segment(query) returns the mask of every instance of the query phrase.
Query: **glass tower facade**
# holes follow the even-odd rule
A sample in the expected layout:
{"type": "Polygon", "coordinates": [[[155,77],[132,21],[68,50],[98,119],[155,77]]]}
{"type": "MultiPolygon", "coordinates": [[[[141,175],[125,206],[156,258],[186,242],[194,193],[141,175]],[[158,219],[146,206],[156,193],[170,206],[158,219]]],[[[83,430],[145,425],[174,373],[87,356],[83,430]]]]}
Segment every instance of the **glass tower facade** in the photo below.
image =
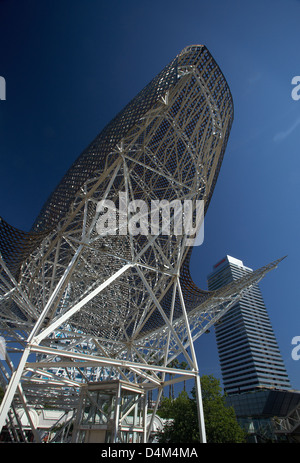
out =
{"type": "MultiPolygon", "coordinates": [[[[265,388],[280,389],[287,389],[291,387],[288,377],[266,309],[259,286],[256,284],[222,317],[219,323],[215,325],[215,330],[224,389],[228,395],[265,388]]],[[[208,290],[215,290],[239,278],[253,270],[243,265],[242,261],[227,255],[213,267],[213,272],[208,275],[208,290]]]]}

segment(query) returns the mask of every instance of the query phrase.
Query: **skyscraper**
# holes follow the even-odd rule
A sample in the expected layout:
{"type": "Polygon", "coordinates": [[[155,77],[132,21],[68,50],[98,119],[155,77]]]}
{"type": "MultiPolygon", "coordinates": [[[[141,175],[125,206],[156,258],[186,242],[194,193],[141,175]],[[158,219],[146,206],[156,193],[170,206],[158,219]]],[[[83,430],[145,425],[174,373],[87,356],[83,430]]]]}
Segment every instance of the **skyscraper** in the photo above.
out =
{"type": "MultiPolygon", "coordinates": [[[[289,389],[290,383],[277,343],[259,287],[256,283],[245,296],[237,303],[221,318],[220,323],[215,326],[216,337],[224,388],[227,394],[257,390],[262,388],[289,389]]],[[[244,276],[253,270],[243,265],[242,261],[227,255],[213,267],[213,272],[208,275],[208,290],[215,290],[231,282],[244,276]]]]}

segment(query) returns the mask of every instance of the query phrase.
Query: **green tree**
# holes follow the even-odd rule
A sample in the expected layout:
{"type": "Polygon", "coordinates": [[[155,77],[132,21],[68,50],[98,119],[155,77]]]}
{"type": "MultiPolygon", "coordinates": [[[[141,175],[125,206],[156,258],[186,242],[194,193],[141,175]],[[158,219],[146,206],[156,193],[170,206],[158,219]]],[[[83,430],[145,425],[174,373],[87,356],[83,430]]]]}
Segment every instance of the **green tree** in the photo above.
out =
{"type": "Polygon", "coordinates": [[[164,398],[158,411],[160,417],[170,420],[165,425],[163,431],[158,433],[157,436],[160,443],[194,443],[198,441],[197,413],[195,407],[195,401],[189,398],[188,394],[183,390],[176,399],[168,398],[164,398]]]}
{"type": "MultiPolygon", "coordinates": [[[[235,414],[233,407],[227,407],[225,401],[225,396],[223,395],[219,380],[210,375],[201,377],[201,383],[203,406],[206,433],[207,435],[207,441],[213,443],[238,443],[245,442],[245,433],[238,423],[235,414]]],[[[195,400],[195,391],[193,388],[192,392],[193,400],[195,400]]]]}
{"type": "MultiPolygon", "coordinates": [[[[239,425],[232,407],[226,407],[225,398],[222,394],[219,380],[210,375],[201,377],[202,396],[207,442],[212,443],[236,443],[245,442],[245,433],[239,425]]],[[[169,398],[164,398],[158,413],[162,418],[171,419],[166,424],[161,432],[156,435],[160,443],[194,443],[199,442],[199,433],[197,407],[195,389],[191,392],[192,397],[189,397],[185,391],[181,392],[177,398],[173,400],[169,398]]]]}

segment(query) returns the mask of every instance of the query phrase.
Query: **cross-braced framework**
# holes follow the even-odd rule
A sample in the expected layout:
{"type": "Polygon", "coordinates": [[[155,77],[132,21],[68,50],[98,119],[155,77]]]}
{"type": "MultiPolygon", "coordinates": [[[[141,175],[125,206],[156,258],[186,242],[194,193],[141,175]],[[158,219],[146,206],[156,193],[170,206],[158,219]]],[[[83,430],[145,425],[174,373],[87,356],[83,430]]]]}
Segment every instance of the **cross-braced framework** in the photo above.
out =
{"type": "MultiPolygon", "coordinates": [[[[191,46],[184,49],[101,133],[74,163],[43,208],[30,233],[16,230],[4,221],[0,222],[1,270],[1,333],[7,344],[6,361],[1,365],[3,386],[6,390],[0,411],[0,426],[6,425],[15,440],[27,440],[17,410],[21,407],[25,410],[35,441],[41,441],[41,435],[30,414],[30,409],[45,405],[65,411],[68,415],[63,430],[75,423],[72,440],[77,442],[84,427],[75,412],[82,401],[82,389],[95,384],[131,384],[137,395],[124,411],[126,418],[138,404],[142,404],[143,419],[133,432],[134,442],[148,442],[154,419],[164,387],[191,378],[195,380],[197,395],[200,441],[206,442],[198,365],[193,342],[212,325],[254,284],[279,263],[274,262],[215,292],[204,291],[196,287],[189,274],[189,261],[192,247],[187,245],[187,234],[132,234],[125,232],[103,235],[97,233],[97,224],[102,212],[97,206],[101,200],[109,200],[120,207],[120,191],[124,194],[126,205],[133,200],[148,204],[152,201],[203,200],[207,210],[219,172],[233,118],[233,105],[228,85],[213,58],[204,46],[191,46]],[[158,391],[150,422],[146,427],[146,393],[153,390],[158,391]],[[186,370],[173,368],[171,361],[183,355],[188,366],[186,370]],[[19,362],[15,367],[10,354],[21,354],[19,362]]],[[[125,442],[132,427],[122,428],[118,393],[113,410],[115,418],[110,436],[111,442],[125,442]]],[[[99,400],[92,409],[108,421],[99,400]]],[[[67,434],[60,431],[59,438],[67,440],[67,434]]]]}
{"type": "Polygon", "coordinates": [[[300,442],[300,404],[297,404],[288,414],[288,415],[282,418],[276,417],[272,418],[272,423],[274,428],[274,432],[278,435],[286,435],[290,437],[294,442],[300,442]]]}

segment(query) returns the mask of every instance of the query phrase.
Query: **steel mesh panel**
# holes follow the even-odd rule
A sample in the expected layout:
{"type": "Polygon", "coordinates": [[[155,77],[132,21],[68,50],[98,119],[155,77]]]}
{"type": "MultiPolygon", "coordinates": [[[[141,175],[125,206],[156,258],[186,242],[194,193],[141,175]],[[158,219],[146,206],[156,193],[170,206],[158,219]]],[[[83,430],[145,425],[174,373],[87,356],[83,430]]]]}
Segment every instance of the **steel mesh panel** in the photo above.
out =
{"type": "Polygon", "coordinates": [[[33,230],[47,229],[56,225],[62,216],[67,213],[70,203],[80,187],[90,176],[93,172],[104,166],[104,162],[107,156],[121,139],[167,90],[171,86],[175,84],[177,80],[177,59],[175,59],[154,78],[102,131],[79,157],[74,163],[64,177],[47,201],[41,212],[33,225],[33,230]]]}
{"type": "MultiPolygon", "coordinates": [[[[47,283],[53,273],[53,262],[57,261],[55,281],[59,280],[72,257],[73,249],[69,242],[62,241],[57,252],[53,243],[59,239],[59,230],[63,228],[65,234],[74,234],[79,241],[80,237],[75,231],[81,227],[84,214],[80,207],[84,187],[88,192],[96,185],[90,197],[94,202],[88,205],[86,223],[91,224],[95,213],[95,201],[101,199],[109,182],[109,176],[105,178],[105,173],[117,160],[116,148],[120,142],[124,142],[131,185],[135,199],[166,199],[183,198],[193,190],[197,199],[205,199],[205,212],[208,207],[220,169],[233,118],[233,107],[229,88],[215,61],[204,46],[192,46],[185,49],[167,66],[115,117],[76,160],[47,201],[29,233],[18,231],[4,222],[0,222],[1,254],[11,271],[18,276],[22,265],[22,283],[38,311],[42,310],[44,300],[51,295],[51,287],[47,283]],[[33,282],[43,277],[45,283],[43,290],[33,282]],[[162,105],[163,98],[169,98],[168,104],[162,105]],[[73,212],[78,206],[78,213],[73,216],[73,212]],[[98,185],[98,178],[105,179],[98,185]],[[40,258],[45,251],[47,258],[40,258]]],[[[116,340],[130,334],[135,321],[149,303],[145,298],[141,302],[133,291],[134,286],[139,287],[138,278],[134,272],[128,272],[117,282],[87,305],[69,320],[75,328],[116,340]],[[129,304],[134,300],[134,310],[129,304]],[[114,309],[118,300],[118,311],[114,309]]],[[[108,249],[113,250],[114,256],[107,254],[102,258],[100,243],[94,242],[94,251],[86,250],[82,254],[85,264],[81,262],[75,270],[65,294],[66,306],[60,306],[57,310],[64,312],[65,308],[81,298],[88,286],[99,283],[120,268],[120,257],[130,259],[130,244],[128,238],[111,238],[104,243],[108,249]],[[95,273],[102,268],[102,275],[95,273]]],[[[180,280],[188,311],[192,311],[209,297],[209,293],[196,287],[191,278],[189,268],[191,249],[187,249],[180,269],[180,280]]],[[[154,311],[147,318],[138,336],[143,336],[165,324],[162,315],[154,311]]],[[[177,243],[160,237],[158,242],[168,259],[175,260],[177,243]]],[[[165,294],[161,293],[160,303],[168,317],[173,293],[170,288],[165,294]]],[[[118,191],[124,189],[124,172],[115,179],[110,198],[116,200],[118,191]]],[[[157,252],[151,248],[144,255],[145,264],[155,266],[160,258],[157,252]]],[[[159,280],[150,273],[146,276],[156,292],[159,284],[166,288],[167,278],[159,280]]],[[[174,308],[174,319],[182,317],[182,309],[177,295],[174,308]]],[[[143,237],[135,237],[136,248],[142,249],[143,237]]]]}

